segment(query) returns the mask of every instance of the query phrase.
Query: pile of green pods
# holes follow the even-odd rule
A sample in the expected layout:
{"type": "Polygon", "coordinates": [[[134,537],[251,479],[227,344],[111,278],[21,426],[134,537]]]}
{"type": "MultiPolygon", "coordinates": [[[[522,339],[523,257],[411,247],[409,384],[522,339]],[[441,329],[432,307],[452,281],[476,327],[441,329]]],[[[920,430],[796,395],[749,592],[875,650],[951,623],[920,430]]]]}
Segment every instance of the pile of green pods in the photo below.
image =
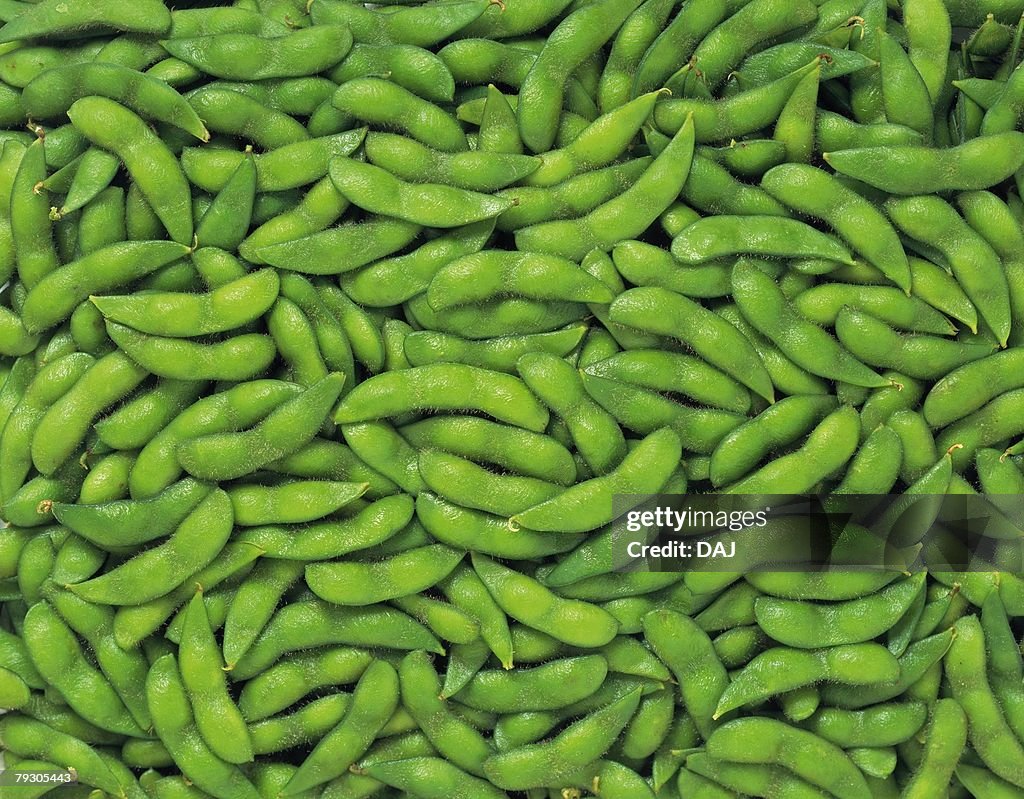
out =
{"type": "MultiPolygon", "coordinates": [[[[622,571],[613,556],[616,496],[653,494],[1024,495],[1024,0],[234,0],[0,0],[0,520],[0,782],[6,799],[437,799],[1003,799],[1024,797],[1024,574],[995,559],[968,571],[622,571]]],[[[1008,556],[1024,532],[1011,514],[987,529],[1008,556]]]]}

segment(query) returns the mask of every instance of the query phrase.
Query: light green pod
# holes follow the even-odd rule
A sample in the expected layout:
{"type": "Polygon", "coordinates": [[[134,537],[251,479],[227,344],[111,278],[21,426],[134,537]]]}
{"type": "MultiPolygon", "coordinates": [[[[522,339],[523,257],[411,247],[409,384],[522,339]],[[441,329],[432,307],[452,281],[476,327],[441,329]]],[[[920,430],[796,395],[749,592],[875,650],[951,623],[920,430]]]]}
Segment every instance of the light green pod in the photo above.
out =
{"type": "Polygon", "coordinates": [[[125,165],[133,181],[175,241],[186,246],[192,245],[193,232],[190,195],[187,182],[177,160],[162,140],[136,114],[113,101],[102,97],[90,96],[76,101],[67,112],[74,125],[94,144],[117,155],[125,165]]]}
{"type": "Polygon", "coordinates": [[[403,180],[413,183],[440,184],[471,191],[490,193],[520,181],[538,168],[540,160],[529,156],[476,151],[450,153],[434,150],[410,138],[387,133],[369,133],[365,143],[366,155],[370,162],[403,180]]]}
{"type": "Polygon", "coordinates": [[[244,763],[253,759],[252,745],[241,713],[228,693],[224,664],[214,635],[203,599],[203,592],[199,590],[187,607],[182,627],[178,655],[183,683],[189,696],[199,733],[214,754],[230,763],[244,763]]]}
{"type": "Polygon", "coordinates": [[[338,63],[352,46],[352,34],[346,27],[338,25],[317,25],[309,28],[296,30],[284,36],[268,38],[245,33],[224,33],[193,38],[179,37],[163,40],[161,44],[170,54],[212,76],[229,80],[264,80],[276,78],[302,77],[322,72],[338,63]]]}
{"type": "Polygon", "coordinates": [[[187,254],[189,250],[186,246],[167,241],[125,241],[112,244],[52,271],[30,289],[22,308],[22,319],[30,331],[42,331],[68,319],[76,307],[91,295],[124,287],[187,254]]]}
{"type": "Polygon", "coordinates": [[[207,294],[152,293],[117,296],[94,296],[90,298],[106,318],[148,334],[170,337],[193,337],[228,331],[241,327],[263,315],[278,296],[279,280],[275,270],[265,269],[256,271],[222,286],[207,294]]]}
{"type": "Polygon", "coordinates": [[[435,274],[427,290],[427,300],[434,310],[440,311],[461,305],[483,302],[505,297],[516,296],[542,300],[558,300],[607,304],[615,297],[608,287],[567,258],[539,253],[485,250],[449,262],[435,274]]]}
{"type": "Polygon", "coordinates": [[[603,646],[614,638],[619,625],[611,615],[597,605],[581,601],[561,598],[536,581],[521,573],[500,565],[488,558],[474,553],[472,557],[474,569],[498,605],[511,617],[571,645],[592,648],[603,646]]]}
{"type": "Polygon", "coordinates": [[[338,191],[355,205],[372,213],[384,214],[414,224],[444,228],[457,227],[496,217],[511,206],[511,201],[445,185],[425,183],[421,184],[407,183],[378,167],[349,158],[335,158],[330,162],[329,171],[331,179],[338,191]]]}
{"type": "Polygon", "coordinates": [[[150,373],[169,379],[188,380],[249,380],[265,371],[277,354],[271,337],[261,334],[243,334],[209,344],[180,339],[149,335],[120,324],[108,321],[106,327],[109,336],[129,357],[150,373]]]}

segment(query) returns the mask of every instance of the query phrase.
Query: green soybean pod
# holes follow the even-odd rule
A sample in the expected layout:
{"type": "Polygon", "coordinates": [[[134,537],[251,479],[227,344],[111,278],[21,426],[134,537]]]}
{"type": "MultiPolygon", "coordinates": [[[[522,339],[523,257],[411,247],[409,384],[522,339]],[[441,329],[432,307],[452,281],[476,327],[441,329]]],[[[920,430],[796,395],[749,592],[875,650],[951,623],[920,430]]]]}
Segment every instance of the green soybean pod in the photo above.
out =
{"type": "Polygon", "coordinates": [[[145,379],[146,372],[122,353],[115,351],[98,360],[87,369],[70,389],[52,404],[40,420],[32,438],[32,461],[41,474],[50,475],[69,460],[86,436],[93,421],[102,411],[126,395],[145,379]]]}
{"type": "Polygon", "coordinates": [[[483,776],[483,763],[493,751],[491,744],[471,725],[454,714],[444,700],[439,697],[441,682],[427,652],[413,652],[404,657],[398,669],[402,702],[438,752],[457,767],[477,776],[483,776]]]}
{"type": "Polygon", "coordinates": [[[271,716],[291,706],[309,692],[321,687],[351,683],[355,682],[373,661],[373,656],[367,651],[349,647],[325,647],[308,652],[290,655],[259,675],[246,682],[239,699],[239,707],[249,724],[271,716]]]}
{"type": "Polygon", "coordinates": [[[385,307],[403,302],[427,289],[432,278],[444,265],[456,259],[479,251],[484,247],[493,230],[493,221],[486,220],[450,232],[428,241],[410,253],[379,260],[356,271],[344,273],[340,279],[342,289],[353,301],[367,307],[385,307]]]}
{"type": "Polygon", "coordinates": [[[842,480],[831,492],[835,495],[881,494],[889,492],[896,483],[903,458],[904,446],[898,434],[890,427],[883,424],[872,430],[862,442],[860,448],[850,461],[842,480]]]}
{"type": "Polygon", "coordinates": [[[826,220],[859,253],[905,291],[909,291],[911,280],[910,268],[906,256],[895,232],[883,215],[868,201],[821,170],[806,165],[786,164],[771,169],[762,179],[762,185],[767,191],[793,209],[826,220]]]}
{"type": "Polygon", "coordinates": [[[838,172],[892,194],[901,195],[923,195],[940,192],[987,189],[1012,175],[1024,162],[1024,134],[1014,131],[973,139],[954,147],[939,149],[910,145],[859,147],[823,153],[824,160],[838,172]]]}
{"type": "Polygon", "coordinates": [[[669,609],[658,609],[644,616],[642,621],[644,637],[658,657],[666,664],[677,680],[682,700],[690,717],[702,736],[707,739],[718,722],[715,707],[728,684],[728,676],[707,634],[688,617],[669,609]],[[681,641],[687,642],[685,647],[678,646],[681,641]]]}
{"type": "Polygon", "coordinates": [[[446,153],[432,149],[410,138],[387,133],[372,133],[367,136],[365,144],[367,157],[371,162],[403,180],[413,183],[441,184],[460,189],[487,193],[496,191],[521,180],[536,171],[541,162],[534,157],[478,151],[446,153]]]}
{"type": "Polygon", "coordinates": [[[24,483],[32,467],[31,442],[35,432],[48,409],[68,391],[95,362],[92,357],[83,353],[70,353],[43,367],[27,387],[21,399],[14,408],[0,436],[0,461],[3,465],[3,472],[0,476],[0,498],[7,499],[24,483]]]}
{"type": "Polygon", "coordinates": [[[816,57],[808,64],[770,83],[743,91],[720,100],[700,98],[682,98],[663,101],[655,109],[654,122],[662,132],[674,133],[692,116],[694,122],[696,141],[700,143],[726,141],[755,132],[774,123],[798,84],[810,73],[821,68],[816,57]]]}
{"type": "Polygon", "coordinates": [[[908,296],[894,287],[882,286],[861,286],[852,284],[828,283],[809,288],[796,296],[792,301],[798,310],[815,323],[826,326],[833,326],[843,306],[850,305],[866,311],[895,327],[914,332],[942,335],[953,335],[956,331],[955,326],[939,312],[917,297],[908,296]]]}
{"type": "Polygon", "coordinates": [[[880,66],[882,95],[886,119],[895,124],[901,124],[922,133],[926,141],[930,139],[935,123],[933,108],[933,99],[927,86],[908,54],[900,43],[887,33],[881,33],[877,43],[880,66]]]}
{"type": "Polygon", "coordinates": [[[277,78],[303,77],[323,72],[341,61],[352,45],[352,33],[342,25],[319,24],[278,37],[268,38],[246,33],[226,33],[195,37],[176,37],[160,41],[161,45],[171,54],[211,76],[228,80],[259,81],[277,78]]]}
{"type": "Polygon", "coordinates": [[[298,121],[283,112],[275,111],[252,97],[212,84],[208,84],[189,93],[188,100],[212,132],[242,138],[260,149],[267,150],[309,140],[310,134],[298,121]]]}
{"type": "MultiPolygon", "coordinates": [[[[730,159],[722,155],[715,160],[716,153],[710,152],[708,147],[700,147],[694,157],[689,176],[683,186],[682,199],[696,210],[711,214],[721,214],[781,216],[790,215],[784,206],[762,189],[745,183],[732,175],[728,168],[729,161],[739,161],[739,155],[730,159]],[[725,165],[717,162],[726,161],[725,165]]],[[[669,221],[673,229],[667,232],[674,237],[679,235],[687,226],[699,219],[699,215],[684,213],[680,207],[665,212],[662,216],[662,227],[669,221]]],[[[722,149],[727,153],[735,150],[742,155],[747,152],[738,146],[722,149]]],[[[758,166],[755,170],[760,174],[762,168],[758,166]]]]}
{"type": "Polygon", "coordinates": [[[479,623],[468,614],[453,605],[431,597],[418,595],[391,600],[391,604],[409,614],[424,624],[442,639],[457,645],[465,645],[481,641],[479,623]]]}
{"type": "Polygon", "coordinates": [[[335,693],[314,700],[307,705],[291,714],[282,714],[250,725],[250,734],[253,740],[254,750],[257,754],[271,754],[292,748],[298,745],[309,744],[333,728],[344,715],[351,701],[351,695],[346,693],[335,693]]]}
{"type": "Polygon", "coordinates": [[[25,300],[22,310],[23,321],[30,330],[42,331],[68,319],[76,307],[92,294],[123,287],[148,274],[179,259],[189,251],[186,247],[173,242],[159,241],[127,241],[109,245],[51,271],[31,288],[25,300]]]}
{"type": "MultiPolygon", "coordinates": [[[[751,405],[750,393],[738,382],[699,358],[684,354],[652,349],[637,349],[614,353],[609,357],[590,363],[581,355],[580,364],[586,374],[629,383],[648,389],[682,394],[701,404],[741,413],[749,412],[751,405]]],[[[595,352],[596,358],[605,352],[595,352]]]]}
{"type": "Polygon", "coordinates": [[[474,341],[444,333],[426,330],[409,332],[403,339],[403,352],[410,366],[419,366],[441,362],[456,362],[507,373],[515,373],[517,363],[522,356],[532,352],[547,353],[563,357],[569,355],[579,344],[586,330],[583,326],[575,325],[556,331],[518,336],[514,335],[474,341]]]}
{"type": "Polygon", "coordinates": [[[336,606],[317,599],[294,602],[278,609],[246,654],[236,664],[232,676],[241,679],[248,679],[262,672],[283,654],[293,651],[331,644],[345,644],[353,646],[405,650],[421,649],[432,652],[443,653],[443,647],[426,627],[400,611],[391,607],[379,606],[361,608],[336,606]]]}
{"type": "Polygon", "coordinates": [[[774,647],[760,652],[747,662],[722,694],[715,709],[715,716],[719,717],[742,706],[756,704],[774,695],[793,691],[825,681],[847,686],[860,686],[891,682],[900,675],[899,662],[886,648],[874,643],[860,643],[808,650],[774,647]]]}
{"type": "Polygon", "coordinates": [[[257,177],[254,159],[247,153],[224,187],[214,198],[210,206],[199,219],[196,228],[196,246],[211,246],[232,251],[236,249],[245,238],[251,224],[257,184],[257,177]]]}
{"type": "Polygon", "coordinates": [[[523,574],[499,565],[488,558],[473,554],[474,569],[498,604],[506,613],[527,625],[572,645],[587,647],[603,646],[614,638],[618,625],[609,614],[597,606],[590,603],[560,598],[538,582],[523,574]]]}
{"type": "Polygon", "coordinates": [[[250,259],[288,270],[315,275],[332,275],[350,271],[392,254],[412,242],[422,229],[418,224],[402,220],[372,217],[364,222],[343,224],[332,228],[309,231],[302,238],[265,243],[258,246],[253,242],[250,259]]]}
{"type": "Polygon", "coordinates": [[[424,491],[417,498],[417,516],[425,529],[434,539],[450,546],[462,549],[472,549],[485,554],[515,560],[526,560],[571,549],[580,542],[579,536],[551,536],[526,530],[514,532],[509,529],[507,518],[459,506],[424,491]]]}
{"type": "Polygon", "coordinates": [[[1011,645],[1008,649],[1006,644],[1015,641],[1004,605],[998,592],[992,592],[983,602],[980,620],[986,644],[989,679],[1007,722],[1018,736],[1024,722],[1024,692],[1020,688],[1017,676],[1022,670],[1019,648],[1011,645]]]}
{"type": "Polygon", "coordinates": [[[175,484],[148,501],[118,500],[106,503],[86,504],[55,503],[53,509],[60,522],[86,540],[104,549],[138,545],[171,533],[211,490],[211,486],[187,478],[175,484]]]}
{"type": "Polygon", "coordinates": [[[280,405],[254,427],[243,432],[211,434],[186,441],[178,446],[178,458],[183,468],[201,479],[230,479],[241,476],[294,452],[313,438],[338,399],[345,376],[333,372],[294,398],[280,405]]]}
{"type": "Polygon", "coordinates": [[[516,230],[547,221],[574,218],[590,212],[636,182],[652,162],[651,157],[641,157],[581,174],[550,187],[513,187],[502,191],[502,195],[513,199],[514,205],[498,217],[497,224],[499,230],[516,230]]]}
{"type": "Polygon", "coordinates": [[[145,334],[123,325],[108,321],[106,326],[109,337],[137,363],[150,373],[167,379],[188,380],[221,380],[238,381],[252,379],[267,369],[274,357],[275,351],[272,337],[262,334],[241,334],[210,343],[145,334]]]}
{"type": "Polygon", "coordinates": [[[507,790],[521,790],[560,782],[608,751],[626,726],[639,704],[641,691],[635,689],[568,726],[554,738],[541,743],[530,744],[493,755],[484,763],[485,773],[492,783],[507,790]]]}
{"type": "Polygon", "coordinates": [[[785,486],[786,492],[796,494],[809,492],[832,472],[842,467],[854,454],[859,444],[860,430],[860,421],[856,410],[849,406],[843,406],[826,416],[809,435],[801,448],[777,459],[733,484],[727,489],[727,493],[750,494],[778,492],[785,486]]]}
{"type": "Polygon", "coordinates": [[[476,462],[493,465],[500,469],[562,485],[570,485],[576,480],[576,466],[570,453],[563,445],[546,435],[472,416],[432,416],[400,427],[398,432],[418,449],[437,449],[476,462]]]}
{"type": "Polygon", "coordinates": [[[756,353],[745,338],[729,324],[693,301],[663,288],[645,287],[628,290],[618,296],[610,309],[610,319],[621,324],[683,341],[705,360],[745,385],[770,402],[774,400],[774,393],[769,376],[756,353]]]}
{"type": "Polygon", "coordinates": [[[751,216],[724,215],[700,219],[684,228],[672,241],[672,255],[684,264],[695,265],[729,256],[746,254],[764,256],[807,258],[822,258],[850,265],[854,263],[848,251],[835,239],[796,220],[763,215],[751,216]]]}
{"type": "Polygon", "coordinates": [[[566,77],[609,40],[624,21],[640,5],[639,0],[630,0],[624,3],[605,0],[591,7],[578,9],[560,22],[551,33],[521,87],[523,101],[518,110],[520,132],[524,143],[535,152],[548,151],[555,140],[566,77]],[[579,30],[587,30],[588,36],[579,36],[579,30]]]}
{"type": "Polygon", "coordinates": [[[207,294],[153,293],[130,295],[92,297],[92,302],[107,318],[145,333],[171,337],[193,337],[232,330],[243,326],[263,315],[277,298],[280,280],[272,269],[262,269],[230,282],[207,294]]]}
{"type": "Polygon", "coordinates": [[[77,638],[48,602],[40,601],[32,605],[25,617],[26,646],[32,661],[49,684],[53,685],[73,702],[72,706],[83,718],[104,729],[126,735],[139,736],[141,731],[109,681],[86,660],[77,638]]]}
{"type": "Polygon", "coordinates": [[[335,421],[344,424],[383,418],[423,407],[451,410],[464,409],[467,403],[499,420],[540,433],[546,426],[548,413],[518,379],[505,374],[459,364],[433,364],[375,376],[359,385],[345,397],[336,411],[335,421]]]}
{"type": "Polygon", "coordinates": [[[625,440],[617,423],[612,416],[589,398],[576,371],[557,356],[542,354],[526,354],[517,361],[517,369],[527,386],[544,401],[558,417],[564,421],[578,451],[595,474],[605,474],[616,468],[627,453],[625,440]]]}
{"type": "MultiPolygon", "coordinates": [[[[335,134],[292,143],[267,152],[254,155],[257,178],[257,190],[261,192],[277,192],[310,184],[326,176],[329,161],[334,157],[350,155],[362,142],[366,132],[365,127],[335,134]]],[[[182,169],[191,183],[204,191],[215,193],[223,189],[233,173],[246,157],[244,152],[235,150],[186,147],[181,154],[182,169]]]]}
{"type": "Polygon", "coordinates": [[[70,734],[60,731],[26,715],[9,713],[0,722],[0,736],[6,751],[24,757],[43,759],[73,768],[77,772],[79,780],[89,786],[94,786],[114,795],[119,795],[124,789],[119,778],[112,773],[107,763],[94,747],[70,734]]]}
{"type": "Polygon", "coordinates": [[[814,374],[867,387],[881,387],[889,382],[856,359],[829,334],[801,317],[772,278],[762,270],[756,262],[741,259],[733,268],[732,279],[734,297],[742,313],[755,328],[768,337],[793,361],[814,374]]]}
{"type": "Polygon", "coordinates": [[[758,50],[764,42],[783,36],[815,20],[817,16],[816,9],[805,3],[789,3],[781,4],[776,0],[756,0],[743,6],[708,33],[696,48],[692,57],[699,66],[709,89],[714,90],[721,84],[746,53],[758,50]]]}
{"type": "Polygon", "coordinates": [[[719,760],[709,757],[706,752],[695,752],[686,757],[685,762],[687,771],[700,775],[729,790],[741,791],[745,794],[789,795],[819,798],[828,795],[785,768],[773,765],[736,763],[719,760]]]}
{"type": "Polygon", "coordinates": [[[789,646],[809,648],[867,641],[892,627],[904,613],[918,594],[924,581],[924,573],[906,579],[891,583],[873,595],[825,605],[796,600],[762,597],[755,601],[755,613],[759,625],[772,637],[789,646]]]}
{"type": "Polygon", "coordinates": [[[131,450],[143,447],[161,430],[183,410],[197,400],[208,385],[203,381],[161,380],[151,389],[136,396],[108,416],[96,423],[97,434],[102,442],[117,450],[131,450]]]}
{"type": "Polygon", "coordinates": [[[470,461],[448,454],[430,450],[419,452],[418,467],[425,485],[439,496],[464,508],[473,508],[504,517],[508,517],[557,495],[563,490],[561,486],[525,477],[510,475],[496,475],[470,461]]]}
{"type": "Polygon", "coordinates": [[[86,96],[100,96],[119,101],[140,115],[177,126],[203,141],[208,141],[209,133],[191,106],[175,91],[162,81],[124,66],[112,63],[92,63],[62,66],[44,71],[25,86],[21,102],[26,112],[35,118],[44,119],[58,117],[64,113],[79,99],[86,96]]]}
{"type": "Polygon", "coordinates": [[[399,680],[395,669],[383,660],[372,663],[357,683],[350,706],[337,726],[323,737],[292,777],[285,789],[285,794],[293,794],[336,778],[366,752],[373,740],[395,710],[399,701],[399,680]]]}
{"type": "Polygon", "coordinates": [[[913,238],[927,241],[944,255],[956,279],[995,334],[1001,345],[1005,347],[1010,329],[1010,303],[1009,286],[998,255],[983,237],[974,231],[949,204],[937,197],[916,197],[900,199],[894,198],[886,202],[886,211],[900,229],[913,238]]]}
{"type": "Polygon", "coordinates": [[[198,787],[216,795],[229,795],[254,799],[261,795],[238,767],[223,760],[210,750],[200,735],[183,679],[174,655],[165,655],[152,664],[146,683],[146,689],[157,733],[183,773],[198,787]]]}
{"type": "Polygon", "coordinates": [[[291,250],[298,246],[296,242],[322,232],[343,215],[350,205],[347,199],[342,196],[329,178],[325,176],[310,188],[295,207],[264,222],[239,244],[239,255],[254,263],[266,263],[259,251],[277,244],[291,243],[291,250]]]}
{"type": "Polygon", "coordinates": [[[355,43],[342,62],[328,72],[329,79],[339,85],[353,79],[389,73],[391,80],[413,93],[427,100],[439,103],[453,100],[455,89],[454,80],[445,62],[428,49],[412,45],[355,43]]]}
{"type": "Polygon", "coordinates": [[[248,650],[272,616],[284,592],[302,576],[303,563],[286,560],[268,559],[260,561],[237,591],[226,616],[223,635],[223,654],[226,665],[233,670],[234,666],[248,650]]]}
{"type": "Polygon", "coordinates": [[[383,213],[415,224],[445,228],[462,226],[497,216],[511,206],[511,201],[445,185],[426,183],[406,183],[380,167],[348,158],[335,158],[330,162],[329,173],[337,190],[355,205],[372,213],[383,213]]]}
{"type": "Polygon", "coordinates": [[[463,566],[457,568],[439,585],[442,592],[454,606],[462,610],[479,622],[482,645],[470,644],[453,647],[441,695],[447,699],[467,684],[485,663],[489,653],[493,653],[506,668],[511,669],[513,661],[513,646],[507,616],[491,596],[484,584],[471,568],[463,566]]]}
{"type": "Polygon", "coordinates": [[[1002,261],[1010,291],[1011,335],[1009,341],[1017,344],[1021,335],[1019,320],[1024,307],[1024,265],[1018,256],[1020,239],[1024,232],[1018,235],[1019,225],[1006,226],[1015,217],[1009,206],[990,192],[966,192],[957,197],[957,204],[969,225],[983,237],[996,252],[1002,261]]]}
{"type": "Polygon", "coordinates": [[[230,763],[244,763],[253,759],[252,745],[242,715],[228,693],[223,663],[207,614],[202,591],[198,591],[189,604],[185,613],[178,654],[182,681],[189,698],[199,733],[215,755],[230,763]]]}
{"type": "Polygon", "coordinates": [[[628,383],[603,378],[584,372],[583,381],[588,394],[617,419],[622,426],[644,436],[666,427],[677,434],[684,449],[703,455],[709,455],[723,436],[742,422],[743,417],[735,413],[711,408],[696,407],[682,404],[651,390],[628,383]]]}
{"type": "Polygon", "coordinates": [[[928,709],[922,701],[907,701],[885,704],[880,704],[864,710],[848,710],[833,708],[821,708],[807,720],[806,729],[846,749],[869,747],[894,746],[908,741],[922,729],[928,717],[928,709]]]}
{"type": "Polygon", "coordinates": [[[341,85],[332,98],[334,107],[368,123],[403,131],[427,146],[445,152],[456,152],[468,149],[468,143],[464,133],[455,118],[436,105],[413,94],[402,87],[374,77],[353,79],[341,85]]]}
{"type": "Polygon", "coordinates": [[[216,490],[204,498],[185,518],[171,537],[161,545],[145,551],[122,565],[95,578],[69,586],[74,593],[91,602],[116,605],[139,605],[162,596],[181,585],[189,577],[210,564],[220,552],[230,533],[233,518],[230,500],[224,491],[216,490]],[[160,579],[147,578],[151,570],[159,570],[160,579]]]}
{"type": "Polygon", "coordinates": [[[121,4],[95,6],[87,5],[68,10],[52,0],[48,0],[26,10],[0,28],[0,40],[7,42],[49,35],[60,37],[80,35],[82,30],[105,32],[112,30],[146,34],[162,34],[171,27],[170,11],[160,3],[147,0],[134,6],[121,4]]]}
{"type": "Polygon", "coordinates": [[[19,277],[30,289],[48,274],[58,268],[60,262],[53,239],[53,224],[49,217],[49,200],[46,192],[36,191],[36,186],[46,178],[46,168],[43,139],[39,138],[26,149],[13,180],[10,198],[10,219],[12,240],[16,245],[14,253],[19,277]]]}
{"type": "Polygon", "coordinates": [[[487,0],[469,0],[452,3],[441,14],[435,9],[410,8],[390,9],[391,13],[383,13],[378,8],[367,9],[329,0],[318,0],[309,7],[314,25],[337,24],[351,28],[355,40],[381,44],[400,43],[429,47],[449,38],[459,30],[479,17],[488,4],[487,0]]]}
{"type": "Polygon", "coordinates": [[[906,785],[903,795],[910,799],[923,799],[938,790],[944,790],[952,777],[967,741],[968,729],[966,714],[955,699],[941,698],[931,708],[931,716],[925,736],[923,757],[912,778],[906,785]]]}
{"type": "Polygon", "coordinates": [[[266,524],[299,523],[313,521],[329,515],[363,495],[369,486],[365,483],[350,483],[323,481],[292,481],[275,486],[241,485],[232,487],[228,492],[232,502],[236,525],[253,526],[266,524]]]}
{"type": "Polygon", "coordinates": [[[647,0],[628,17],[618,31],[612,45],[599,83],[597,97],[601,111],[606,113],[625,104],[633,98],[633,85],[641,61],[666,24],[675,4],[666,0],[647,0]]]}
{"type": "Polygon", "coordinates": [[[772,451],[794,442],[837,406],[832,397],[817,395],[804,395],[784,398],[727,434],[712,453],[710,467],[710,479],[715,486],[726,485],[744,477],[759,460],[772,451]]]}
{"type": "Polygon", "coordinates": [[[575,220],[559,220],[536,225],[516,231],[516,244],[519,249],[560,255],[579,261],[595,247],[608,251],[620,242],[640,236],[674,202],[686,181],[693,158],[694,146],[694,131],[692,117],[687,117],[663,152],[655,159],[636,182],[622,193],[599,206],[585,216],[575,220]]]}
{"type": "Polygon", "coordinates": [[[433,277],[427,290],[427,301],[436,312],[457,306],[484,302],[505,296],[517,296],[545,300],[561,300],[606,304],[614,298],[609,287],[568,258],[540,253],[515,253],[496,250],[484,250],[457,259],[442,267],[433,277]]]}
{"type": "Polygon", "coordinates": [[[903,23],[906,28],[910,61],[921,76],[933,101],[939,101],[946,75],[948,55],[952,38],[950,15],[945,4],[931,0],[906,0],[903,9],[903,23]]]}
{"type": "Polygon", "coordinates": [[[812,733],[769,718],[744,718],[734,720],[718,728],[707,741],[707,752],[710,756],[736,762],[774,764],[784,766],[805,780],[830,792],[841,799],[866,799],[872,795],[862,774],[842,750],[812,733]]]}
{"type": "Polygon", "coordinates": [[[193,233],[190,194],[187,183],[178,161],[164,143],[136,114],[115,102],[102,97],[90,96],[76,101],[67,112],[74,125],[94,144],[117,155],[124,162],[133,181],[175,241],[186,246],[192,245],[193,233]]]}
{"type": "Polygon", "coordinates": [[[977,616],[963,616],[955,625],[956,634],[945,659],[945,667],[953,697],[960,705],[967,717],[968,737],[983,762],[997,775],[1019,787],[1024,780],[1024,751],[1006,721],[1001,708],[993,693],[985,668],[985,638],[977,616]]]}
{"type": "MultiPolygon", "coordinates": [[[[207,567],[200,570],[169,593],[141,605],[119,607],[114,616],[114,629],[115,639],[121,648],[130,649],[135,647],[163,625],[194,594],[197,583],[209,589],[230,578],[242,578],[251,570],[253,562],[263,553],[251,545],[229,542],[207,567]]],[[[155,658],[167,652],[161,647],[154,647],[150,644],[149,652],[155,658]]]]}
{"type": "Polygon", "coordinates": [[[356,563],[314,563],[307,565],[305,572],[306,583],[317,596],[338,605],[368,605],[421,592],[435,585],[446,577],[464,557],[464,553],[441,544],[431,544],[402,552],[372,564],[356,563]]]}
{"type": "MultiPolygon", "coordinates": [[[[140,651],[125,651],[118,646],[113,634],[113,609],[91,604],[77,598],[70,592],[56,588],[52,583],[44,584],[44,592],[48,600],[72,630],[85,640],[94,654],[98,665],[132,716],[142,729],[150,729],[152,725],[144,694],[144,682],[148,664],[140,651]]],[[[56,562],[52,580],[65,579],[65,574],[58,574],[56,562]]],[[[66,543],[58,554],[58,560],[63,559],[63,554],[69,547],[66,543]]]]}
{"type": "Polygon", "coordinates": [[[633,84],[633,96],[660,87],[680,68],[690,60],[696,48],[707,35],[729,15],[727,4],[722,0],[703,0],[697,3],[683,7],[650,45],[637,66],[633,84]]]}
{"type": "Polygon", "coordinates": [[[470,795],[484,799],[499,799],[506,794],[488,782],[463,770],[449,760],[438,757],[419,756],[371,763],[360,767],[360,772],[364,772],[374,778],[375,782],[408,790],[425,799],[441,798],[452,795],[470,795]]]}
{"type": "Polygon", "coordinates": [[[912,378],[931,380],[950,373],[971,362],[984,359],[993,352],[994,346],[980,341],[951,340],[925,334],[899,334],[883,322],[867,313],[848,307],[841,310],[836,320],[836,331],[840,341],[849,351],[863,362],[881,368],[886,367],[907,373],[912,378]]]}
{"type": "Polygon", "coordinates": [[[617,494],[648,494],[663,487],[678,464],[681,451],[680,439],[671,429],[663,428],[648,434],[615,468],[604,475],[576,484],[555,497],[510,517],[509,524],[514,531],[521,527],[533,530],[563,533],[583,532],[594,529],[614,519],[615,513],[611,498],[617,494]]]}
{"type": "Polygon", "coordinates": [[[540,164],[538,168],[527,175],[524,182],[528,185],[542,187],[554,186],[576,175],[609,165],[625,154],[630,144],[652,112],[656,102],[664,92],[651,92],[631,100],[620,107],[608,110],[586,128],[568,145],[539,155],[540,164]]]}
{"type": "Polygon", "coordinates": [[[996,776],[992,772],[980,767],[972,766],[965,763],[959,763],[955,771],[957,781],[973,795],[981,795],[990,796],[994,799],[1011,799],[1019,793],[1018,787],[996,776]]]}
{"type": "Polygon", "coordinates": [[[843,116],[823,109],[818,110],[816,125],[817,148],[823,152],[832,152],[866,146],[909,146],[923,144],[923,137],[917,132],[904,126],[888,123],[860,124],[843,116]]]}

